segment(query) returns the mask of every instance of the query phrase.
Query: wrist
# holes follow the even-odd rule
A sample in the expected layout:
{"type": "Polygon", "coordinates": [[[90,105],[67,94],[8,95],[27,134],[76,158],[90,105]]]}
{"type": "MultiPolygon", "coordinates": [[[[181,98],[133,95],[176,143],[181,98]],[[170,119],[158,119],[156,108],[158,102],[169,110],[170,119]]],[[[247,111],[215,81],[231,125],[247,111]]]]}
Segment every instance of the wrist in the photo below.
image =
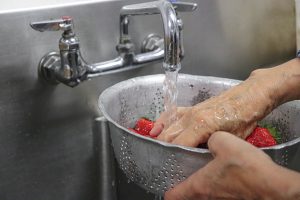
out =
{"type": "Polygon", "coordinates": [[[278,101],[279,105],[289,101],[300,99],[300,59],[298,58],[297,58],[278,66],[273,69],[277,71],[281,84],[278,90],[280,90],[279,95],[278,101]]]}
{"type": "Polygon", "coordinates": [[[282,64],[278,66],[271,68],[263,69],[259,69],[252,72],[249,78],[245,81],[245,85],[249,87],[254,100],[257,105],[256,110],[263,111],[257,116],[257,120],[259,120],[265,116],[278,106],[286,102],[298,99],[300,99],[300,59],[297,58],[282,64]]]}

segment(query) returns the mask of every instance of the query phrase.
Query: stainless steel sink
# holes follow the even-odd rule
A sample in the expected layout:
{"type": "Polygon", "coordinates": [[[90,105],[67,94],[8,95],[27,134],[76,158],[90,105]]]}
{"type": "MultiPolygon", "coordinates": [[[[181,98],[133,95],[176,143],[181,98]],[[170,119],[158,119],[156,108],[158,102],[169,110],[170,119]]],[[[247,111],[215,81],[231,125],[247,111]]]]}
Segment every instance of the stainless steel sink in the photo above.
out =
{"type": "MultiPolygon", "coordinates": [[[[100,171],[97,163],[102,164],[102,168],[107,169],[112,165],[100,154],[110,150],[101,148],[101,152],[94,149],[96,133],[93,134],[92,124],[94,119],[102,115],[98,108],[97,98],[103,90],[118,82],[134,77],[162,73],[160,64],[150,65],[145,68],[113,75],[106,75],[85,83],[72,90],[62,85],[54,87],[48,86],[39,81],[37,75],[38,60],[51,49],[56,51],[58,34],[53,33],[41,34],[32,30],[29,26],[30,22],[66,15],[74,16],[76,32],[80,38],[84,56],[88,60],[95,62],[115,57],[116,53],[113,44],[117,44],[119,37],[119,11],[122,6],[135,3],[146,2],[150,0],[29,0],[15,4],[10,1],[3,1],[0,8],[0,61],[0,123],[0,200],[30,200],[34,199],[53,200],[95,200],[103,194],[99,188],[105,185],[109,188],[113,183],[100,181],[99,177],[107,176],[109,171],[100,171]]],[[[192,0],[199,4],[199,11],[192,14],[182,14],[186,30],[184,43],[186,56],[182,63],[182,73],[199,75],[209,75],[239,79],[244,79],[253,69],[292,58],[296,52],[294,0],[250,0],[246,1],[226,0],[192,0]]],[[[129,24],[134,44],[140,44],[149,33],[163,34],[159,16],[134,18],[134,23],[129,24]]],[[[154,199],[151,195],[126,179],[124,174],[117,170],[115,183],[118,200],[154,199]]],[[[299,161],[294,161],[290,168],[296,169],[299,165],[299,161]]]]}

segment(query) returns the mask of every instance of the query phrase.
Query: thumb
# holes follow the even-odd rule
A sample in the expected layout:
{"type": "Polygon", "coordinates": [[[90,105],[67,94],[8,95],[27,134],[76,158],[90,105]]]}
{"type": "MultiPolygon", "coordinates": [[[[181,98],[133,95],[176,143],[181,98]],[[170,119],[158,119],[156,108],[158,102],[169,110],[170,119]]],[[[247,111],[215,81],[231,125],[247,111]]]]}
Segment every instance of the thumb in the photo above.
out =
{"type": "Polygon", "coordinates": [[[246,148],[249,148],[249,144],[243,140],[234,135],[227,132],[219,131],[211,135],[211,136],[208,141],[208,147],[210,151],[214,157],[225,155],[233,155],[240,152],[241,151],[246,148]]]}

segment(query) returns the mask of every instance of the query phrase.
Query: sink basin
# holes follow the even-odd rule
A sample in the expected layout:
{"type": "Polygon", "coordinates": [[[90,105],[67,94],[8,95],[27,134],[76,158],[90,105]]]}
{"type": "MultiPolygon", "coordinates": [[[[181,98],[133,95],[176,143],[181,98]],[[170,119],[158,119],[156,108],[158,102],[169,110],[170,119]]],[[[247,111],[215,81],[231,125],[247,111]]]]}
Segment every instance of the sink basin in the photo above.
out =
{"type": "MultiPolygon", "coordinates": [[[[151,192],[160,195],[167,190],[185,179],[212,159],[212,156],[207,149],[184,147],[163,142],[141,136],[128,131],[127,127],[132,127],[137,119],[143,116],[153,118],[157,117],[163,109],[163,101],[162,84],[164,79],[164,75],[152,75],[150,76],[138,77],[121,82],[107,89],[100,95],[99,102],[99,106],[104,116],[109,122],[109,130],[116,159],[120,167],[129,179],[151,192]]],[[[300,117],[300,101],[294,101],[285,104],[279,107],[267,116],[264,120],[266,123],[274,125],[283,135],[283,143],[275,146],[262,149],[276,162],[281,165],[298,170],[300,171],[300,166],[299,161],[295,158],[299,158],[300,124],[297,122],[300,117]]],[[[178,103],[179,106],[190,106],[198,103],[218,94],[239,83],[241,81],[236,80],[212,77],[196,76],[180,74],[178,78],[178,90],[179,88],[178,103]]]]}

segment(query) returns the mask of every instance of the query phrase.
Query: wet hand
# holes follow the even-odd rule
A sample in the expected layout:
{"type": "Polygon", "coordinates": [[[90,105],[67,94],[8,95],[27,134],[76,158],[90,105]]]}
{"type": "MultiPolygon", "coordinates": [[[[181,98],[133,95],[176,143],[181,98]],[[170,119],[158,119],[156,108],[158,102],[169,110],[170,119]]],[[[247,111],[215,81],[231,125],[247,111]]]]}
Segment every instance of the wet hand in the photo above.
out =
{"type": "Polygon", "coordinates": [[[179,108],[176,120],[169,126],[166,122],[166,113],[162,114],[155,124],[153,130],[149,133],[153,136],[156,136],[160,140],[176,144],[187,146],[197,147],[199,144],[207,142],[210,135],[217,131],[226,131],[245,139],[252,131],[255,127],[258,121],[260,120],[273,110],[280,102],[276,98],[278,86],[283,83],[279,82],[276,84],[275,80],[282,80],[281,74],[272,68],[267,70],[259,70],[254,72],[247,80],[215,97],[213,97],[203,102],[191,107],[185,108],[179,108]]]}
{"type": "Polygon", "coordinates": [[[241,116],[242,114],[237,102],[232,101],[231,99],[227,99],[221,96],[210,99],[193,107],[183,108],[179,108],[176,121],[172,123],[169,127],[165,124],[166,118],[165,113],[159,118],[150,134],[154,135],[158,135],[157,139],[176,144],[195,147],[202,143],[206,142],[212,133],[219,130],[230,131],[243,138],[249,135],[256,125],[256,121],[245,118],[249,116],[241,116]]]}

